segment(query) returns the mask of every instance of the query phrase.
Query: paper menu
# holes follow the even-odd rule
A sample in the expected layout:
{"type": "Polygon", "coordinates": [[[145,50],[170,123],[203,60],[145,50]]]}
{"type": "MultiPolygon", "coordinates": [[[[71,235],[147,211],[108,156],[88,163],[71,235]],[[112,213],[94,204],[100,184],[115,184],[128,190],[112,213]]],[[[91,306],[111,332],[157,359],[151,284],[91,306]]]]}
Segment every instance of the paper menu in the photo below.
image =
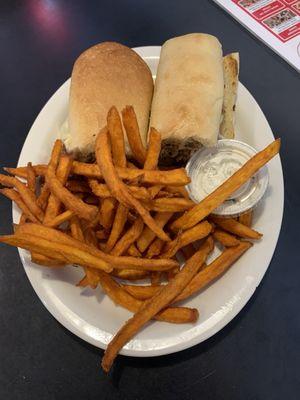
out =
{"type": "Polygon", "coordinates": [[[300,0],[213,0],[233,16],[237,20],[277,53],[296,69],[300,73],[300,0]]]}

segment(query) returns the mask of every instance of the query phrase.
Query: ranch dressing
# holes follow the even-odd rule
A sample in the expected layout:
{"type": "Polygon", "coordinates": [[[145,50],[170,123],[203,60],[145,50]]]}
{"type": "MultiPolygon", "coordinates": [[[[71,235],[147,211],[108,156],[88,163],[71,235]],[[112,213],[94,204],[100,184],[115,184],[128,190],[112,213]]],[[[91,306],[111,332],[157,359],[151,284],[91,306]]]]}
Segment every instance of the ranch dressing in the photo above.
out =
{"type": "MultiPolygon", "coordinates": [[[[194,201],[199,202],[212,192],[232,175],[254,155],[258,152],[248,144],[235,140],[227,139],[223,139],[218,141],[216,146],[209,148],[202,148],[192,156],[186,167],[187,172],[191,179],[191,183],[187,187],[191,197],[194,201]]],[[[264,195],[268,184],[268,173],[266,165],[258,171],[254,176],[228,198],[224,203],[214,210],[213,214],[225,216],[237,216],[254,208],[264,195]]]]}

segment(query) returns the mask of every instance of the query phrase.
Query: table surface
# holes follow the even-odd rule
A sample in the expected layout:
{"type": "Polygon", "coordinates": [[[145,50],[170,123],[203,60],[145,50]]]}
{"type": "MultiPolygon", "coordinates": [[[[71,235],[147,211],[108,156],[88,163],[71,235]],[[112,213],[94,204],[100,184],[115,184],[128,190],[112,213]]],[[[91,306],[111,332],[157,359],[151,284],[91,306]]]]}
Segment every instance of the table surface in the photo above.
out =
{"type": "MultiPolygon", "coordinates": [[[[144,359],[119,357],[112,374],[106,377],[99,367],[102,352],[74,336],[61,326],[46,310],[33,291],[21,265],[16,249],[0,246],[0,398],[9,400],[62,399],[229,399],[298,399],[300,390],[299,368],[300,354],[300,333],[299,248],[300,191],[299,187],[300,165],[299,160],[300,138],[299,126],[300,86],[299,74],[270,50],[256,39],[211,1],[165,1],[149,0],[108,1],[2,0],[0,6],[0,49],[1,53],[0,164],[14,167],[30,126],[43,105],[56,89],[68,78],[75,59],[86,48],[101,41],[114,40],[131,46],[160,45],[168,38],[191,32],[208,32],[220,38],[225,53],[238,50],[242,60],[240,79],[256,98],[270,123],[276,137],[281,136],[283,141],[281,154],[285,180],[285,211],[279,242],[269,269],[261,284],[243,311],[224,329],[212,338],[197,346],[173,355],[144,359]]],[[[0,202],[0,233],[11,232],[11,204],[1,197],[0,202]]]]}

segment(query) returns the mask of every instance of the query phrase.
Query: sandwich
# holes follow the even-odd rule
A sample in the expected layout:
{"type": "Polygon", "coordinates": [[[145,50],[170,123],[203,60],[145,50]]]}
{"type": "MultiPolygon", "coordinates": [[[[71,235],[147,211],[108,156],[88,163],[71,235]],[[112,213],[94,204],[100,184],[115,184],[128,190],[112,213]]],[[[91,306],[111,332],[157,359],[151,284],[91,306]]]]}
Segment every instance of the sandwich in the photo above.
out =
{"type": "MultiPolygon", "coordinates": [[[[69,100],[69,111],[67,120],[61,130],[61,136],[68,152],[78,159],[84,161],[90,161],[94,156],[95,139],[100,129],[106,125],[107,113],[113,104],[120,111],[127,105],[133,105],[136,114],[143,143],[146,144],[150,110],[153,91],[153,81],[150,69],[141,57],[130,48],[115,42],[106,42],[96,45],[83,52],[75,62],[72,73],[69,100]]],[[[129,153],[129,145],[125,142],[127,153],[129,153]]]]}
{"type": "Polygon", "coordinates": [[[156,128],[162,135],[162,149],[160,159],[160,165],[184,165],[193,153],[202,146],[215,146],[220,132],[225,137],[234,137],[233,117],[238,78],[238,54],[227,56],[223,60],[222,47],[218,39],[211,35],[199,33],[195,33],[169,39],[162,46],[151,109],[150,125],[156,128]]]}
{"type": "MultiPolygon", "coordinates": [[[[219,137],[234,138],[234,113],[238,86],[239,60],[238,52],[223,56],[221,44],[215,36],[201,33],[195,33],[169,39],[162,46],[153,95],[153,81],[150,69],[141,57],[131,49],[121,44],[113,42],[106,42],[93,46],[81,54],[74,64],[71,79],[68,117],[61,129],[61,136],[68,152],[81,161],[93,161],[96,134],[106,125],[107,113],[113,105],[121,112],[127,105],[133,106],[137,117],[142,141],[146,148],[149,126],[157,129],[162,134],[162,147],[159,162],[161,166],[183,166],[193,153],[202,146],[213,146],[219,137]]],[[[126,152],[130,159],[130,148],[126,140],[126,152]]]]}

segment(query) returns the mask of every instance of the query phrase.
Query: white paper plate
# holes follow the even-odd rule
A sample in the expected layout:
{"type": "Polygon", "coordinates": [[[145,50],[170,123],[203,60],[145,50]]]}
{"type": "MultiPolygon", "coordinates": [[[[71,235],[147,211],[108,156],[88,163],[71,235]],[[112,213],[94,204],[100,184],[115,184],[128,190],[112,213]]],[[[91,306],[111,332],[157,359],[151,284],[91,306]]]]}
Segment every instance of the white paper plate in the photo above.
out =
{"type": "MultiPolygon", "coordinates": [[[[282,170],[280,160],[278,156],[268,164],[270,177],[269,188],[264,200],[255,211],[254,227],[264,234],[264,238],[251,249],[220,279],[205,290],[185,303],[185,305],[198,308],[201,316],[196,324],[176,325],[158,322],[153,322],[124,347],[122,354],[133,356],[155,356],[179,351],[199,343],[215,334],[236,316],[250,298],[266,272],[276,246],[282,220],[284,195],[282,170]]],[[[82,289],[75,286],[82,275],[81,268],[67,267],[61,270],[53,270],[32,264],[26,252],[20,249],[20,256],[28,277],[35,291],[49,312],[65,327],[82,339],[100,348],[104,348],[116,332],[132,314],[115,305],[99,288],[94,291],[89,289],[82,289]]],[[[43,163],[47,161],[59,128],[67,114],[70,79],[60,87],[43,108],[30,130],[22,150],[18,165],[23,166],[29,161],[36,163],[43,163]]],[[[274,139],[272,132],[264,115],[255,100],[244,86],[240,83],[236,110],[237,138],[258,149],[262,149],[274,139]]],[[[155,76],[161,47],[142,47],[135,49],[145,60],[155,76]]],[[[13,208],[14,221],[18,222],[19,214],[17,208],[13,208]]]]}

